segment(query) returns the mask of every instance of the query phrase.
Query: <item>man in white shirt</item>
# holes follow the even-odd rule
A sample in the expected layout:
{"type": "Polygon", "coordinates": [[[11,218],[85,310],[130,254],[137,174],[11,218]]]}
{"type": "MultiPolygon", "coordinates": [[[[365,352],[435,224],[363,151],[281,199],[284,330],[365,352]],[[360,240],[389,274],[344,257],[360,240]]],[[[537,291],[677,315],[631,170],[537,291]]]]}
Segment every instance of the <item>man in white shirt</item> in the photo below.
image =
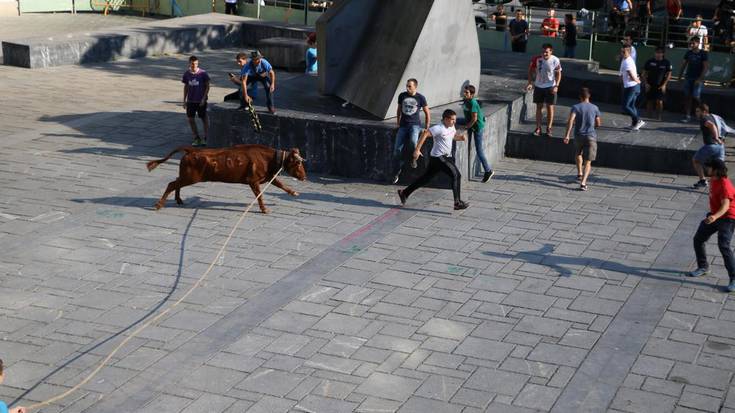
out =
{"type": "Polygon", "coordinates": [[[238,0],[225,0],[225,13],[228,14],[237,15],[237,4],[238,0]]]}
{"type": "Polygon", "coordinates": [[[627,114],[631,116],[631,129],[636,131],[646,124],[640,119],[636,105],[637,98],[640,94],[640,79],[637,73],[637,69],[634,61],[630,54],[631,52],[630,46],[624,45],[621,49],[621,59],[620,74],[623,85],[623,94],[622,107],[623,113],[627,114]]]}
{"type": "Polygon", "coordinates": [[[558,88],[561,78],[561,66],[560,61],[557,57],[553,55],[553,47],[549,43],[542,45],[542,54],[532,58],[528,71],[528,80],[527,91],[534,89],[533,97],[533,101],[536,105],[536,128],[533,134],[535,136],[541,136],[541,125],[543,117],[543,106],[546,105],[547,109],[547,125],[546,132],[549,137],[552,137],[552,130],[554,114],[554,106],[557,100],[558,88]]]}
{"type": "Polygon", "coordinates": [[[430,154],[429,164],[424,174],[403,190],[397,190],[401,205],[405,205],[407,199],[414,191],[430,182],[437,173],[442,172],[450,177],[454,200],[454,210],[466,209],[470,203],[461,200],[460,191],[461,175],[452,158],[452,141],[465,141],[465,135],[458,135],[455,128],[456,114],[452,109],[446,109],[442,115],[442,122],[423,132],[419,141],[415,148],[413,155],[414,163],[421,155],[421,147],[430,135],[433,139],[433,145],[430,154]]]}
{"type": "Polygon", "coordinates": [[[708,31],[707,27],[702,24],[702,15],[697,15],[695,19],[691,24],[688,29],[688,39],[691,40],[693,39],[698,41],[699,50],[705,50],[708,43],[708,31]]]}

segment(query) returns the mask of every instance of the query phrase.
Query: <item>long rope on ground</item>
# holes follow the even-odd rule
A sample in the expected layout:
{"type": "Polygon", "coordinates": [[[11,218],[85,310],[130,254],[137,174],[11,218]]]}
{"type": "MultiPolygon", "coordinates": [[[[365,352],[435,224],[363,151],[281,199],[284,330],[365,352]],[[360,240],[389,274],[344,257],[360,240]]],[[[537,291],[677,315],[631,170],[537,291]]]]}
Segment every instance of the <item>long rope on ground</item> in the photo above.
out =
{"type": "Polygon", "coordinates": [[[282,171],[282,165],[279,169],[242,213],[240,217],[231,230],[218,252],[209,265],[207,269],[185,294],[174,303],[154,317],[150,319],[135,330],[116,346],[97,366],[91,373],[73,387],[62,393],[46,400],[27,407],[27,411],[36,410],[65,398],[78,390],[93,378],[101,371],[120,349],[122,349],[131,339],[135,337],[152,324],[158,321],[184,301],[205,280],[224,252],[235,232],[239,227],[247,214],[282,171]]]}

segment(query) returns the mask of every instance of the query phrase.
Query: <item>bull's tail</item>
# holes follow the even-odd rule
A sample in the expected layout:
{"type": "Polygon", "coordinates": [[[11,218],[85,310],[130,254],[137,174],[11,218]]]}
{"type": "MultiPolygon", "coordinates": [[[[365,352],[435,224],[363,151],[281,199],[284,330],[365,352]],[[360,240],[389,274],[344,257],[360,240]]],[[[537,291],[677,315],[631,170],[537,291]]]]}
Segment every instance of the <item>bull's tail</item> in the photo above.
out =
{"type": "Polygon", "coordinates": [[[148,171],[151,171],[161,164],[165,162],[172,157],[175,153],[183,151],[189,152],[193,148],[189,146],[182,146],[177,148],[171,152],[165,157],[161,159],[157,160],[150,161],[146,164],[148,171]]]}

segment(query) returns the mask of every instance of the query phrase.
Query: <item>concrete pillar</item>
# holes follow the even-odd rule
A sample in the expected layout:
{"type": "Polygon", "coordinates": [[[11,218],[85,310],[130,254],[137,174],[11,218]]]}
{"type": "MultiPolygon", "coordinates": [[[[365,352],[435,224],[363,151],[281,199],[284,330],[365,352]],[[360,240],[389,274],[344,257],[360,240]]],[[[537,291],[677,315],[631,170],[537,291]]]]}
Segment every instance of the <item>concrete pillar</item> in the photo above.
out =
{"type": "Polygon", "coordinates": [[[430,106],[438,106],[460,100],[463,85],[471,83],[479,87],[480,73],[480,54],[471,0],[421,0],[386,2],[370,0],[341,0],[321,16],[317,23],[320,88],[321,93],[335,95],[383,119],[395,117],[398,94],[403,91],[406,79],[417,78],[420,92],[426,97],[430,106]]]}

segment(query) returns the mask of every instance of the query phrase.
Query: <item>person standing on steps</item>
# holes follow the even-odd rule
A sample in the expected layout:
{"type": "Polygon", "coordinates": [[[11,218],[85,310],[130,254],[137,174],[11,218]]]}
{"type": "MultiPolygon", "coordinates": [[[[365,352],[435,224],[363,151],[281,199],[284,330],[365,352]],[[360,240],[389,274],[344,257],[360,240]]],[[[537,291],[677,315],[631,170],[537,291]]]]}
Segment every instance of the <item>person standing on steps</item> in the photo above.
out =
{"type": "Polygon", "coordinates": [[[573,14],[565,14],[565,22],[563,35],[564,45],[564,53],[563,57],[568,58],[575,58],[576,53],[577,39],[577,34],[576,19],[573,14]]]}
{"type": "Polygon", "coordinates": [[[524,16],[524,12],[521,10],[517,10],[514,19],[509,23],[509,27],[511,39],[511,47],[513,52],[525,53],[528,40],[529,30],[529,25],[524,16]]]}
{"type": "Polygon", "coordinates": [[[455,165],[452,156],[452,141],[465,141],[465,135],[458,135],[455,128],[456,114],[453,110],[448,109],[443,112],[441,123],[433,126],[429,129],[424,131],[413,153],[413,161],[417,160],[421,155],[421,147],[430,135],[433,139],[433,145],[430,154],[429,164],[424,174],[403,190],[397,190],[401,205],[404,205],[411,194],[416,190],[430,182],[437,173],[441,172],[450,177],[454,200],[454,210],[460,210],[465,209],[469,206],[468,202],[462,201],[460,196],[461,174],[455,165]]]}
{"type": "Polygon", "coordinates": [[[596,132],[596,128],[601,127],[601,114],[599,108],[595,105],[590,103],[591,94],[588,88],[584,87],[579,92],[580,103],[574,105],[571,109],[563,142],[568,145],[572,129],[574,129],[575,160],[577,168],[577,178],[580,182],[580,190],[587,191],[587,181],[591,171],[591,164],[596,158],[597,151],[596,132]]]}
{"type": "Polygon", "coordinates": [[[430,122],[430,111],[425,97],[421,94],[417,92],[418,82],[415,78],[407,79],[406,87],[406,91],[398,95],[397,119],[398,127],[393,154],[394,171],[395,171],[392,182],[394,184],[398,183],[404,165],[403,150],[407,140],[410,139],[413,148],[415,149],[422,129],[420,115],[420,111],[424,112],[425,124],[428,129],[430,122]]]}
{"type": "Polygon", "coordinates": [[[621,64],[619,72],[623,83],[623,91],[622,110],[624,114],[630,115],[631,119],[631,130],[638,131],[645,125],[644,120],[640,119],[636,105],[637,99],[640,94],[640,80],[637,73],[637,69],[634,61],[630,54],[631,50],[630,46],[624,45],[621,49],[621,64]]]}
{"type": "Polygon", "coordinates": [[[704,79],[707,73],[709,65],[708,60],[708,52],[699,49],[699,39],[691,39],[689,42],[689,49],[685,54],[678,78],[680,82],[684,74],[685,116],[682,122],[690,122],[692,106],[697,107],[699,103],[704,84],[704,79]]]}
{"type": "Polygon", "coordinates": [[[725,158],[725,150],[724,143],[720,136],[720,130],[717,125],[717,122],[713,115],[709,112],[709,108],[707,104],[700,104],[696,110],[696,115],[700,122],[700,129],[702,136],[704,145],[694,154],[693,161],[693,166],[699,177],[699,181],[692,186],[696,189],[708,187],[703,168],[703,165],[713,158],[719,159],[724,162],[725,158]]]}
{"type": "Polygon", "coordinates": [[[194,137],[192,146],[205,146],[207,141],[208,133],[207,102],[210,85],[210,78],[206,71],[199,67],[199,59],[195,56],[189,57],[189,68],[184,74],[182,78],[182,83],[184,83],[183,98],[183,105],[186,110],[187,118],[194,137]],[[204,133],[204,140],[199,135],[195,117],[197,116],[202,120],[204,133]]]}
{"type": "Polygon", "coordinates": [[[494,173],[485,155],[483,145],[484,135],[485,117],[481,107],[478,101],[475,97],[476,93],[476,89],[474,85],[469,85],[464,88],[463,95],[463,109],[468,139],[474,140],[476,154],[483,168],[484,172],[482,182],[485,183],[494,175],[494,173]]]}
{"type": "Polygon", "coordinates": [[[671,79],[673,67],[670,62],[665,57],[665,48],[660,46],[655,49],[655,57],[650,59],[645,63],[642,75],[642,79],[645,86],[647,110],[648,117],[652,118],[654,106],[657,114],[657,119],[661,122],[664,103],[664,99],[666,92],[668,83],[671,79]]]}
{"type": "Polygon", "coordinates": [[[225,0],[225,13],[228,14],[237,15],[237,4],[238,0],[225,0]]]}
{"type": "Polygon", "coordinates": [[[542,45],[542,54],[533,57],[528,70],[528,78],[527,91],[534,90],[533,95],[533,101],[536,105],[536,128],[533,134],[535,136],[540,136],[544,104],[547,109],[547,120],[546,133],[548,137],[553,137],[552,127],[553,127],[554,110],[557,99],[558,89],[561,79],[562,66],[559,59],[553,55],[553,48],[551,44],[546,43],[542,45]]]}
{"type": "Polygon", "coordinates": [[[729,285],[725,288],[727,292],[735,292],[735,261],[731,247],[731,242],[735,226],[735,188],[727,176],[728,170],[724,161],[714,158],[707,162],[705,166],[710,177],[710,187],[709,202],[710,210],[705,219],[701,221],[693,240],[693,244],[696,256],[697,268],[686,275],[693,277],[699,277],[709,273],[709,264],[706,253],[705,244],[713,234],[717,233],[718,247],[721,253],[729,278],[729,285]]]}

